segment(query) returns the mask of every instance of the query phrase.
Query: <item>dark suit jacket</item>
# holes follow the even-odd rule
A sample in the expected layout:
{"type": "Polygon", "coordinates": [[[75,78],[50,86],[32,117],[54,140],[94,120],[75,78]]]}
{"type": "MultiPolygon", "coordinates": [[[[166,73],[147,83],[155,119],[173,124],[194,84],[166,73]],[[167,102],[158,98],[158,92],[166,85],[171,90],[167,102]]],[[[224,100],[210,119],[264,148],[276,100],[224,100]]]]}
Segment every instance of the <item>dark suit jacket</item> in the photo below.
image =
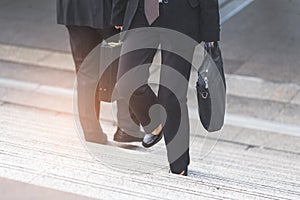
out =
{"type": "Polygon", "coordinates": [[[86,26],[94,28],[99,29],[107,28],[112,26],[110,22],[111,18],[112,0],[57,0],[57,24],[69,25],[86,26]]]}
{"type": "MultiPolygon", "coordinates": [[[[198,41],[219,41],[220,37],[220,24],[219,9],[218,0],[169,0],[168,5],[164,7],[166,8],[164,15],[164,28],[172,29],[186,34],[192,37],[198,41]],[[182,2],[178,1],[188,1],[184,3],[190,6],[181,6],[182,2]],[[180,14],[183,17],[175,17],[180,14]]],[[[137,10],[138,6],[140,0],[113,0],[112,21],[111,19],[113,25],[123,26],[123,31],[129,30],[134,17],[137,10]]]]}

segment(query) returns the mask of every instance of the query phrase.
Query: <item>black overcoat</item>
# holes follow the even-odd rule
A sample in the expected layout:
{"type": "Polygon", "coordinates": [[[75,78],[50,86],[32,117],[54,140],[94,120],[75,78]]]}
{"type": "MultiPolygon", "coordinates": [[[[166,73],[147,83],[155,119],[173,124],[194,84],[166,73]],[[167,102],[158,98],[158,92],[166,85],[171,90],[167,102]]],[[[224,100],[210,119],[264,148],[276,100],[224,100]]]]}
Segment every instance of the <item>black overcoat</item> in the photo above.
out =
{"type": "Polygon", "coordinates": [[[108,28],[112,26],[110,22],[111,18],[112,0],[57,0],[57,24],[69,25],[86,26],[98,29],[108,28]]]}

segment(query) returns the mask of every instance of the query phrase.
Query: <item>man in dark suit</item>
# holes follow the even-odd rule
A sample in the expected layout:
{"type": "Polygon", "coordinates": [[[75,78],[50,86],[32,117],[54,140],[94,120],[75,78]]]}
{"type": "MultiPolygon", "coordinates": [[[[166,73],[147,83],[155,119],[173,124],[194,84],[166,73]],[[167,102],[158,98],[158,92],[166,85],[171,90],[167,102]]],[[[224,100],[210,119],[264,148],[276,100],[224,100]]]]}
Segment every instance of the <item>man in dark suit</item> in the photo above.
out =
{"type": "MultiPolygon", "coordinates": [[[[110,23],[111,16],[112,0],[57,0],[57,20],[58,24],[66,25],[69,33],[71,49],[76,69],[77,75],[83,62],[91,51],[101,43],[105,39],[119,33],[110,23]]],[[[88,105],[80,102],[80,97],[78,109],[80,116],[80,120],[86,141],[103,144],[107,142],[107,136],[103,132],[99,122],[91,123],[94,119],[94,112],[88,112],[88,105]]],[[[124,129],[119,128],[114,136],[114,140],[120,142],[126,142],[141,141],[141,139],[127,134],[124,129]]],[[[95,114],[99,120],[100,106],[99,98],[95,94],[95,114]]],[[[125,120],[131,116],[123,116],[121,123],[123,124],[129,124],[125,120]]],[[[80,80],[83,86],[90,80],[80,80]]],[[[135,130],[130,130],[131,132],[135,131],[139,133],[136,127],[131,129],[135,130]]],[[[82,91],[86,90],[88,89],[84,87],[82,91]]],[[[131,127],[128,125],[125,128],[131,127]]],[[[122,111],[118,112],[122,114],[122,111]]]]}
{"type": "MultiPolygon", "coordinates": [[[[159,43],[161,44],[162,54],[162,64],[170,67],[180,73],[187,81],[180,81],[176,79],[166,70],[162,67],[160,78],[160,83],[168,82],[172,85],[169,89],[161,84],[157,98],[146,82],[133,93],[129,105],[144,127],[146,127],[150,120],[148,114],[150,107],[159,102],[165,109],[167,116],[162,132],[155,134],[150,132],[154,129],[144,130],[148,133],[142,142],[145,147],[150,147],[157,143],[161,138],[163,132],[167,147],[168,157],[171,172],[176,174],[187,175],[188,167],[190,161],[189,154],[189,127],[187,105],[187,96],[188,82],[191,70],[191,63],[187,61],[192,60],[193,52],[195,46],[191,46],[187,53],[187,60],[178,55],[169,51],[164,50],[167,45],[174,49],[181,48],[177,41],[169,39],[167,35],[162,35],[154,30],[147,30],[137,29],[135,28],[156,27],[170,29],[187,35],[198,43],[203,41],[216,45],[220,38],[220,29],[218,0],[114,0],[113,6],[112,24],[119,28],[131,31],[123,34],[124,43],[122,48],[129,48],[134,43],[144,43],[145,46],[158,47],[159,43]],[[170,88],[175,89],[176,97],[170,88]],[[181,150],[178,155],[179,145],[181,150]],[[131,30],[139,30],[134,32],[131,30]],[[179,141],[173,142],[179,139],[179,141]]],[[[147,48],[128,53],[120,58],[119,79],[121,77],[136,66],[148,64],[144,68],[137,72],[146,76],[150,74],[145,72],[153,60],[156,50],[147,48]]]]}

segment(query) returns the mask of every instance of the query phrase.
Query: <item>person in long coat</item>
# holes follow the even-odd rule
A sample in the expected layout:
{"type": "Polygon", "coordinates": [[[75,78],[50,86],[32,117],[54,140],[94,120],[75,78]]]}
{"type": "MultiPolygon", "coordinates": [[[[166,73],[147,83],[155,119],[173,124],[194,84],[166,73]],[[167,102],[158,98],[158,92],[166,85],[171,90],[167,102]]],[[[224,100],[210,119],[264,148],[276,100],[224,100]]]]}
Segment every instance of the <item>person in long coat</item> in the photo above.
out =
{"type": "MultiPolygon", "coordinates": [[[[119,33],[111,24],[111,20],[112,0],[57,0],[56,4],[57,6],[57,23],[66,26],[69,34],[70,44],[77,74],[80,70],[81,65],[92,50],[100,44],[107,38],[119,33]]],[[[91,123],[95,121],[92,115],[96,114],[96,116],[99,120],[100,106],[99,97],[95,94],[95,112],[90,112],[89,106],[79,102],[78,109],[81,124],[86,141],[103,144],[107,143],[107,137],[104,133],[99,122],[91,123]]],[[[126,133],[126,130],[118,127],[117,131],[114,136],[114,140],[120,142],[128,142],[141,141],[141,138],[135,137],[126,133]]],[[[118,114],[120,117],[120,123],[125,124],[129,124],[126,120],[129,116],[122,116],[122,111],[119,109],[118,114]]],[[[83,85],[90,80],[81,80],[82,85],[83,85]]],[[[129,130],[131,131],[135,131],[139,132],[139,130],[129,130]]],[[[82,91],[86,89],[85,87],[82,91]]]]}

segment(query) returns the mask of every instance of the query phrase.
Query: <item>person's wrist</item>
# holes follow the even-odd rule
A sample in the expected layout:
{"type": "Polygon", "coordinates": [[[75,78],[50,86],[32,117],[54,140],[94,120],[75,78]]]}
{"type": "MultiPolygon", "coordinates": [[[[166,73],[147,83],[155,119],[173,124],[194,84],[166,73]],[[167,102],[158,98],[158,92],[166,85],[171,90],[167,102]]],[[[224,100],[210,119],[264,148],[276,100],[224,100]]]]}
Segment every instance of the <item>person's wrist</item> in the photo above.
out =
{"type": "Polygon", "coordinates": [[[120,30],[124,29],[123,28],[123,26],[115,26],[115,29],[120,30]]]}
{"type": "Polygon", "coordinates": [[[214,47],[216,42],[212,41],[214,42],[205,42],[206,46],[209,47],[214,47]]]}

